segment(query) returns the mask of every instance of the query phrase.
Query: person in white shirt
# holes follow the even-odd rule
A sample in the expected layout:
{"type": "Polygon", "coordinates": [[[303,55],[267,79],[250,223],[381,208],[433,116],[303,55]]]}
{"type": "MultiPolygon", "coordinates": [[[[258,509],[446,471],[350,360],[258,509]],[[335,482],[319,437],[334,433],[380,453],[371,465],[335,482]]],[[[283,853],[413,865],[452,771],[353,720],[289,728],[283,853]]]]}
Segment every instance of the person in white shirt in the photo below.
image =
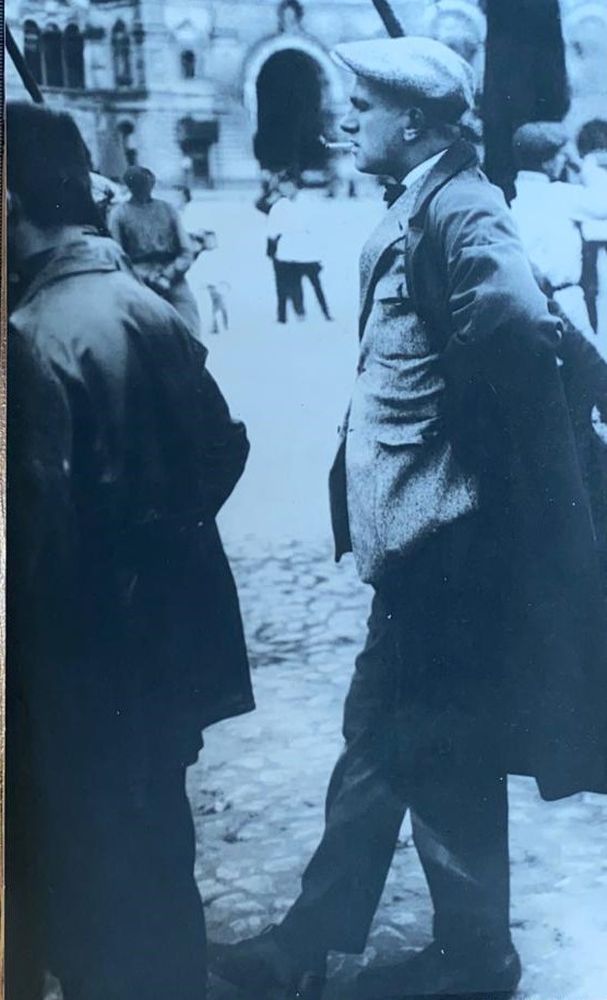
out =
{"type": "Polygon", "coordinates": [[[582,273],[582,239],[581,226],[591,220],[607,219],[607,186],[603,197],[584,185],[565,182],[560,180],[572,158],[569,137],[563,126],[557,123],[537,122],[524,124],[514,134],[514,150],[518,173],[516,183],[517,195],[512,204],[512,211],[529,258],[556,302],[576,328],[594,341],[595,337],[581,285],[582,273]]]}
{"type": "Polygon", "coordinates": [[[292,176],[286,175],[281,178],[278,188],[281,197],[273,204],[268,217],[268,236],[270,247],[274,246],[274,260],[278,301],[278,322],[286,323],[286,305],[289,298],[298,317],[305,316],[302,286],[302,277],[307,277],[311,284],[325,319],[330,321],[331,317],[320,279],[321,264],[318,250],[310,225],[308,211],[298,196],[298,185],[292,176]]]}
{"type": "MultiPolygon", "coordinates": [[[[576,143],[581,162],[581,180],[596,200],[607,201],[607,121],[602,119],[592,119],[584,124],[578,133],[576,143]]],[[[605,258],[607,250],[607,219],[588,220],[582,225],[583,253],[582,285],[591,323],[595,331],[601,336],[606,335],[599,329],[598,302],[600,289],[599,272],[599,259],[605,258]]]]}

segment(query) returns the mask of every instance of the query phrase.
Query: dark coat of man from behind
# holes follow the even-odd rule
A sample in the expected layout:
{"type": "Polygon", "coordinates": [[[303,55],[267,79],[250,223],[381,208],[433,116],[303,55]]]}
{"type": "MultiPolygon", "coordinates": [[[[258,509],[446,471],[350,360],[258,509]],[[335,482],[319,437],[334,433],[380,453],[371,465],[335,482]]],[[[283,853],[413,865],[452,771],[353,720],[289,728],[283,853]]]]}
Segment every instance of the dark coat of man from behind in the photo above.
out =
{"type": "MultiPolygon", "coordinates": [[[[18,860],[9,867],[9,924],[16,930],[15,914],[30,888],[31,924],[24,929],[31,943],[21,969],[15,956],[8,975],[15,999],[24,994],[23,969],[36,964],[59,977],[66,1000],[176,996],[201,1000],[206,994],[204,916],[194,877],[194,831],[184,786],[185,768],[197,758],[203,727],[254,708],[236,589],[214,519],[242,474],[249,447],[244,426],[232,419],[219,389],[206,368],[206,353],[172,307],[139,282],[121,248],[91,228],[83,227],[75,237],[30,260],[22,293],[9,321],[9,615],[9,723],[18,733],[9,767],[9,816],[18,860]],[[25,847],[25,830],[33,834],[31,848],[25,847]]],[[[30,135],[47,126],[36,118],[30,135]]]]}

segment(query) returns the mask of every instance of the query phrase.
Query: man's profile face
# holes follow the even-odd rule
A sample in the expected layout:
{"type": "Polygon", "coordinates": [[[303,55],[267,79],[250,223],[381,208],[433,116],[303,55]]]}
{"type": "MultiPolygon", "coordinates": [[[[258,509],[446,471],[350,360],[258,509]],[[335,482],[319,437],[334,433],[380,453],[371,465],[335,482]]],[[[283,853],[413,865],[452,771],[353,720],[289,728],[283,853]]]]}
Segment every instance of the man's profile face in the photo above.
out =
{"type": "Polygon", "coordinates": [[[401,180],[404,147],[403,134],[406,111],[398,106],[396,98],[371,82],[357,77],[350,99],[350,110],[340,124],[341,129],[351,138],[355,165],[361,172],[378,175],[385,175],[401,180]]]}

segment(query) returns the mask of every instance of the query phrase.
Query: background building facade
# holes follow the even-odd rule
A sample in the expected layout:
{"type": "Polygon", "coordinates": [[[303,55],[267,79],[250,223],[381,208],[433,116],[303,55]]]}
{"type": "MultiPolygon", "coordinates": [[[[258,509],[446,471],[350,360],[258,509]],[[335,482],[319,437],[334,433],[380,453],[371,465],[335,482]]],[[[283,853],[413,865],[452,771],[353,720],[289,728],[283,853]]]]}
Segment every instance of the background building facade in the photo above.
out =
{"type": "MultiPolygon", "coordinates": [[[[110,177],[120,177],[128,163],[139,162],[152,167],[163,180],[203,186],[224,186],[254,182],[264,167],[270,169],[292,161],[309,170],[322,170],[328,165],[317,135],[332,132],[347,100],[348,79],[330,60],[329,49],[340,40],[385,35],[371,0],[189,0],[7,0],[6,18],[50,106],[69,108],[76,115],[96,168],[110,177]]],[[[561,0],[572,94],[572,126],[601,112],[607,98],[607,1],[561,0]]],[[[394,6],[407,32],[432,34],[456,48],[482,73],[485,23],[481,4],[473,0],[395,0],[394,6]]],[[[7,89],[10,97],[19,90],[19,82],[9,66],[7,89]]]]}

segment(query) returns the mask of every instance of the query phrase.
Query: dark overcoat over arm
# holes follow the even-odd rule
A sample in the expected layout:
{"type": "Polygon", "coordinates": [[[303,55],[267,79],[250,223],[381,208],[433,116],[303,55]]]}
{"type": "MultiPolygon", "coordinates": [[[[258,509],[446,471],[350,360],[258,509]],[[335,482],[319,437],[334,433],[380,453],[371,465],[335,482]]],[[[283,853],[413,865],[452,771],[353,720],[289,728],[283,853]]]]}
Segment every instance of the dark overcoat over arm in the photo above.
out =
{"type": "Polygon", "coordinates": [[[534,280],[502,196],[466,158],[465,150],[455,148],[448,155],[443,177],[431,179],[422,214],[413,221],[420,226],[411,267],[420,308],[437,331],[448,331],[443,353],[446,383],[445,415],[455,450],[466,467],[479,477],[482,507],[497,542],[498,560],[495,571],[502,573],[504,619],[496,625],[496,657],[506,673],[511,704],[508,716],[509,770],[535,774],[544,797],[555,798],[581,790],[607,788],[607,655],[605,616],[588,502],[582,481],[567,404],[557,362],[560,330],[534,280]]]}

